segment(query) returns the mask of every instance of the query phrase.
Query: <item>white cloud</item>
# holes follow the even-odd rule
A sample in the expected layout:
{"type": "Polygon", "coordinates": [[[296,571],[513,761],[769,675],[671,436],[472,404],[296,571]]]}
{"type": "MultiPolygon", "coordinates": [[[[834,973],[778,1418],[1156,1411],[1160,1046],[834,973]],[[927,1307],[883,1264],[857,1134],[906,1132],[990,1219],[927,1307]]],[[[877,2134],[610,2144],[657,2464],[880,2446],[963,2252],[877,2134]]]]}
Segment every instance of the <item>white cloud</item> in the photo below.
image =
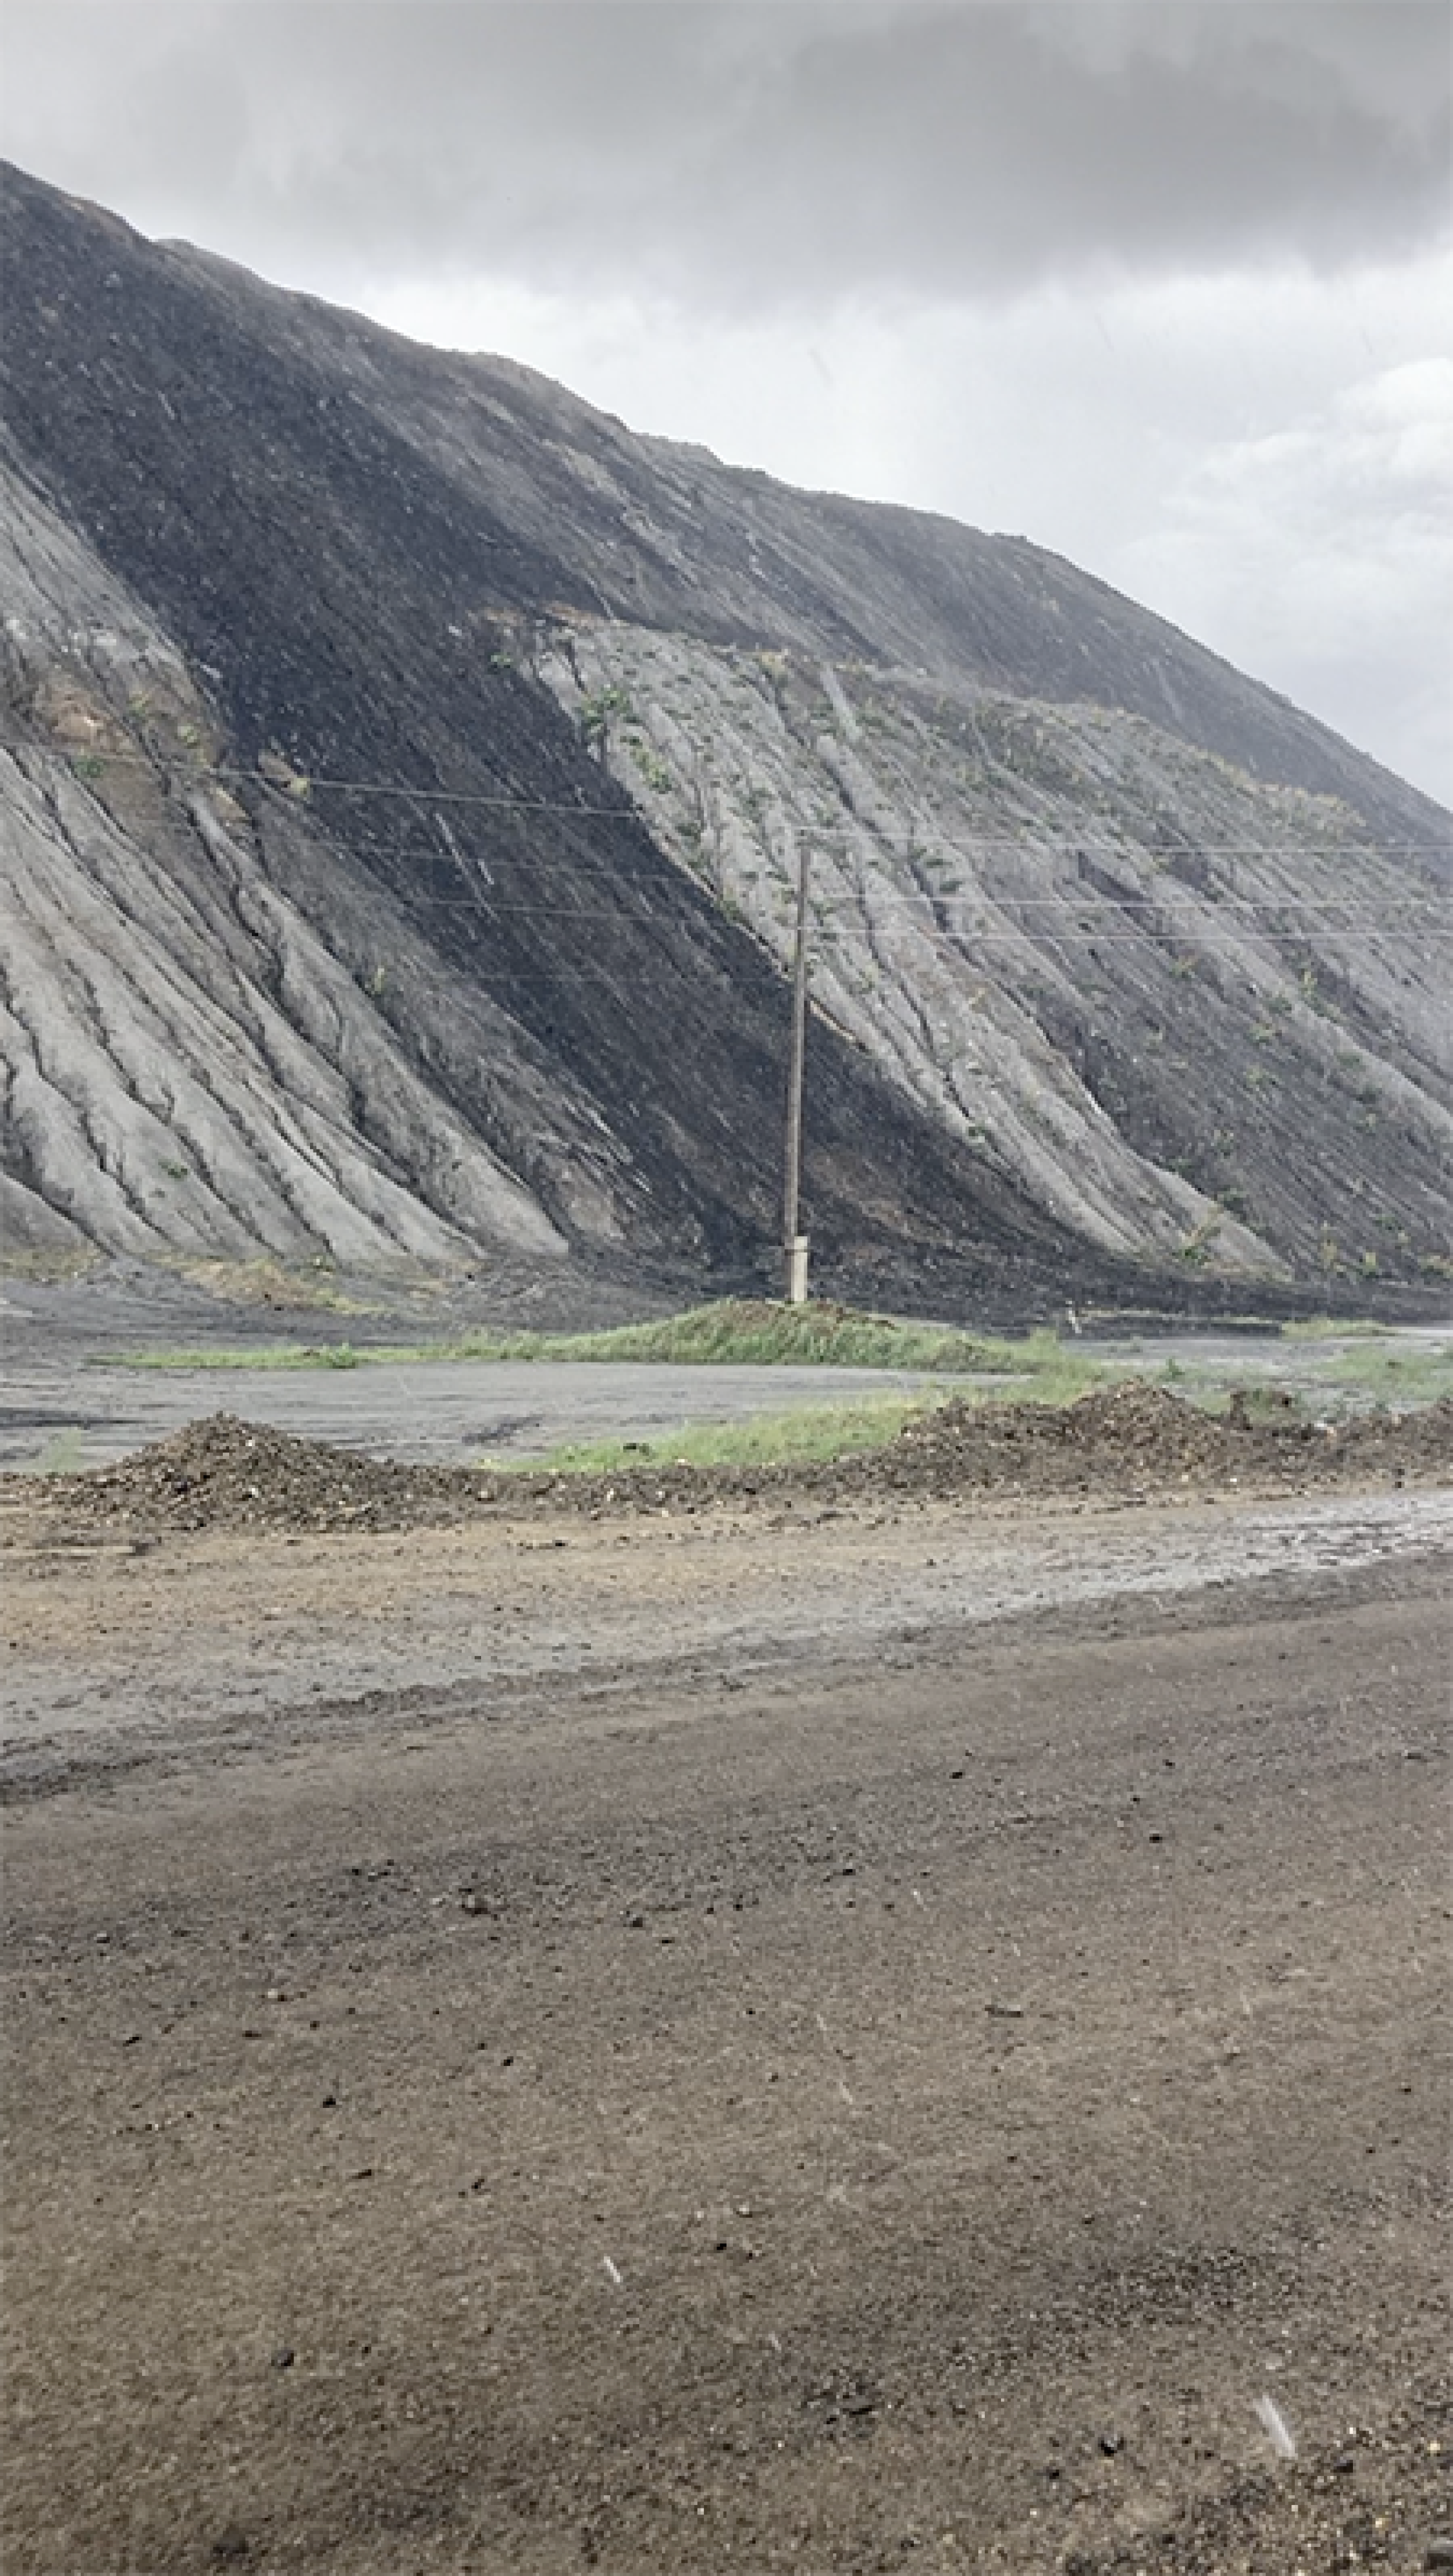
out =
{"type": "Polygon", "coordinates": [[[1173,605],[1176,619],[1444,801],[1453,803],[1453,756],[1448,713],[1453,694],[1450,614],[1453,610],[1453,358],[1432,357],[1368,373],[1284,428],[1207,448],[1169,494],[1156,530],[1125,551],[1125,583],[1152,604],[1173,605]]]}
{"type": "Polygon", "coordinates": [[[1445,696],[1449,647],[1448,358],[1443,316],[1453,313],[1453,256],[1428,252],[1418,261],[1328,280],[1301,268],[1149,283],[1107,273],[1078,291],[1058,284],[1001,306],[860,302],[823,313],[806,329],[780,318],[730,322],[619,294],[591,302],[478,279],[375,289],[363,301],[379,320],[442,345],[500,350],[537,366],[640,429],[705,442],[731,461],[762,466],[788,480],[936,509],[976,525],[1022,533],[1098,573],[1297,701],[1433,794],[1453,798],[1445,696]]]}
{"type": "Polygon", "coordinates": [[[944,298],[1014,294],[1112,255],[1148,275],[1300,254],[1330,270],[1427,240],[1447,224],[1447,26],[1433,0],[831,0],[266,0],[6,0],[8,80],[0,97],[0,147],[66,186],[89,188],[148,228],[179,226],[273,273],[301,253],[354,280],[363,268],[495,269],[542,287],[628,292],[644,278],[728,313],[815,309],[867,287],[944,298]]]}
{"type": "Polygon", "coordinates": [[[182,232],[289,285],[358,305],[419,338],[524,358],[640,428],[696,440],[794,481],[928,507],[1055,548],[1181,624],[1435,793],[1453,792],[1441,691],[1448,658],[1444,371],[1453,264],[1446,247],[1446,16],[1440,0],[683,0],[460,0],[8,0],[0,148],[156,231],[182,232]]]}

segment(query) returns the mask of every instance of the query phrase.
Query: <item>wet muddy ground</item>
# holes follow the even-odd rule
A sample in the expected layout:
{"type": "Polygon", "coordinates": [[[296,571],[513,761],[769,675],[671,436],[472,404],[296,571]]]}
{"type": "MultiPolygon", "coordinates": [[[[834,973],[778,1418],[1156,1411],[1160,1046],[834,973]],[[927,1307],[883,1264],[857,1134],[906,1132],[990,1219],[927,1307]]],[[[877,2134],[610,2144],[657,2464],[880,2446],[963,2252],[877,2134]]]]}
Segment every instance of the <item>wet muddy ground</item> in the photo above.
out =
{"type": "Polygon", "coordinates": [[[8,2568],[20,2576],[185,2576],[227,2564],[350,2575],[960,2568],[1239,2576],[1424,2566],[1451,2524],[1443,2253],[1448,2194],[1447,1580],[1453,1495],[1384,1478],[1357,1491],[715,1497],[694,1513],[504,1511],[440,1529],[185,1528],[42,1509],[15,1487],[2,1519],[11,1799],[7,1870],[8,2568]],[[1278,2458],[1264,2398],[1298,2452],[1278,2458]]]}
{"type": "MultiPolygon", "coordinates": [[[[154,1369],[121,1363],[149,1351],[246,1350],[258,1343],[366,1350],[380,1340],[411,1343],[463,1333],[477,1320],[460,1300],[359,1315],[287,1313],[219,1301],[172,1281],[157,1295],[151,1274],[131,1291],[106,1279],[59,1287],[11,1281],[0,1284],[0,1470],[98,1468],[219,1408],[300,1437],[346,1444],[377,1457],[456,1467],[484,1457],[531,1458],[568,1443],[665,1438],[688,1422],[737,1422],[797,1405],[851,1401],[941,1385],[919,1373],[825,1368],[656,1366],[625,1362],[365,1362],[355,1367],[154,1369]]],[[[489,1328],[562,1324],[578,1330],[650,1314],[640,1289],[591,1310],[488,1305],[489,1328]]]]}
{"type": "Polygon", "coordinates": [[[919,1373],[813,1367],[670,1366],[624,1362],[381,1362],[345,1369],[138,1370],[93,1363],[80,1372],[42,1360],[9,1372],[0,1409],[0,1467],[24,1470],[62,1454],[69,1468],[100,1467],[219,1408],[297,1436],[346,1444],[373,1455],[455,1467],[486,1457],[531,1458],[560,1445],[626,1438],[660,1441],[690,1422],[736,1422],[799,1405],[863,1401],[900,1392],[942,1391],[942,1384],[919,1373]]]}
{"type": "MultiPolygon", "coordinates": [[[[117,1364],[124,1355],[286,1343],[322,1348],[447,1339],[476,1325],[583,1329],[646,1316],[652,1303],[640,1288],[596,1289],[594,1303],[556,1309],[537,1295],[478,1292],[480,1304],[416,1300],[372,1313],[280,1312],[268,1305],[224,1304],[181,1281],[149,1272],[132,1280],[120,1273],[58,1286],[7,1280],[0,1284],[0,1470],[101,1467],[218,1409],[304,1438],[341,1443],[377,1457],[453,1466],[488,1458],[527,1461],[565,1444],[632,1438],[659,1443],[686,1423],[735,1423],[788,1408],[907,1392],[946,1393],[946,1380],[922,1372],[775,1366],[673,1366],[627,1362],[374,1362],[300,1370],[145,1368],[117,1364]]],[[[1335,1363],[1357,1336],[1288,1341],[1275,1331],[1093,1329],[1077,1335],[1064,1327],[1067,1347],[1120,1375],[1159,1378],[1170,1364],[1186,1381],[1282,1388],[1320,1413],[1340,1413],[1366,1398],[1334,1380],[1335,1363]]],[[[1450,1343],[1447,1324],[1388,1327],[1379,1343],[1413,1367],[1450,1343]]]]}

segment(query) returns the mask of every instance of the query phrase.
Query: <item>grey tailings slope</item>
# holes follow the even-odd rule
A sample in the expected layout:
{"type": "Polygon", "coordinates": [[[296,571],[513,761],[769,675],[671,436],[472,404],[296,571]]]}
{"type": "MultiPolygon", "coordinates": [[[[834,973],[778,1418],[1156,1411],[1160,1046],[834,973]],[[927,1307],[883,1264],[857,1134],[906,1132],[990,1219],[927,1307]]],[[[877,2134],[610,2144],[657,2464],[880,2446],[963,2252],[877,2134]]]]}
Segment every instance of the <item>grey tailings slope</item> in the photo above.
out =
{"type": "Polygon", "coordinates": [[[880,1297],[1200,1296],[1253,1275],[1422,1279],[1441,1256],[1449,1024],[1427,937],[1444,817],[1398,781],[1171,629],[1024,542],[781,488],[630,433],[522,368],[431,353],[183,248],[149,245],[116,220],[11,171],[4,179],[6,540],[21,608],[7,631],[5,784],[16,916],[4,1164],[12,1221],[134,1252],[160,1249],[444,1265],[486,1247],[749,1270],[776,1232],[785,1029],[780,891],[797,831],[822,834],[824,919],[809,1060],[810,1220],[830,1269],[880,1297]]]}

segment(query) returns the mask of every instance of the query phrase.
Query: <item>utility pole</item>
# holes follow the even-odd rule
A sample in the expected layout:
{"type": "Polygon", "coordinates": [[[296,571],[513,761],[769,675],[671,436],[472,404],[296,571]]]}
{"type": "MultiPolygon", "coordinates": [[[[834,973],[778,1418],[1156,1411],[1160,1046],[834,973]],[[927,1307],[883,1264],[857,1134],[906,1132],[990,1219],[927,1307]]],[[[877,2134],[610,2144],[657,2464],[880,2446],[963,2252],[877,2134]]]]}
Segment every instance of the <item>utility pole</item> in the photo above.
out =
{"type": "Polygon", "coordinates": [[[805,837],[798,846],[798,876],[793,987],[791,1051],[786,1120],[784,1206],[784,1251],[786,1299],[794,1306],[808,1301],[808,1237],[799,1231],[803,1099],[807,1018],[807,954],[809,845],[805,837]]]}

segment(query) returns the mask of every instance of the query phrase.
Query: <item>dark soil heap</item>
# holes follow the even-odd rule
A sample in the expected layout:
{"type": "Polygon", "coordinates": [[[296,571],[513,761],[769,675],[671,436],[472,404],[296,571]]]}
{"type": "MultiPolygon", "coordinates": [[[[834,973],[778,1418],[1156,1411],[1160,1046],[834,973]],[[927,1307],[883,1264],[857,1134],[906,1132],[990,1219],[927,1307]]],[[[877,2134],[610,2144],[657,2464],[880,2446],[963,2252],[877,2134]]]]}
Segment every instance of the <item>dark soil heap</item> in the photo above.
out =
{"type": "Polygon", "coordinates": [[[494,1485],[471,1471],[373,1459],[334,1444],[310,1440],[223,1412],[204,1418],[106,1469],[68,1479],[65,1497],[91,1516],[186,1530],[259,1528],[339,1530],[394,1529],[467,1517],[472,1506],[493,1498],[494,1485]]]}
{"type": "Polygon", "coordinates": [[[1299,1417],[1290,1398],[1233,1396],[1225,1414],[1211,1414],[1168,1392],[1132,1380],[1061,1408],[1030,1404],[975,1407],[956,1402],[908,1424],[898,1445],[872,1462],[893,1489],[946,1495],[996,1486],[1022,1492],[1151,1490],[1190,1484],[1206,1487],[1268,1482],[1305,1486],[1447,1474],[1453,1467],[1453,1405],[1447,1401],[1407,1415],[1376,1411],[1334,1426],[1299,1417]]]}
{"type": "Polygon", "coordinates": [[[1063,1407],[953,1402],[914,1420],[885,1448],[820,1464],[747,1468],[639,1467],[604,1475],[511,1473],[381,1461],[218,1413],[104,1471],[23,1483],[74,1518],[143,1530],[390,1530],[461,1523],[480,1516],[691,1509],[714,1501],[948,1499],[967,1495],[1147,1497],[1187,1490],[1285,1489],[1453,1480],[1453,1401],[1404,1415],[1373,1413],[1335,1427],[1317,1424],[1234,1397],[1227,1413],[1213,1417],[1164,1390],[1130,1382],[1063,1407]]]}

